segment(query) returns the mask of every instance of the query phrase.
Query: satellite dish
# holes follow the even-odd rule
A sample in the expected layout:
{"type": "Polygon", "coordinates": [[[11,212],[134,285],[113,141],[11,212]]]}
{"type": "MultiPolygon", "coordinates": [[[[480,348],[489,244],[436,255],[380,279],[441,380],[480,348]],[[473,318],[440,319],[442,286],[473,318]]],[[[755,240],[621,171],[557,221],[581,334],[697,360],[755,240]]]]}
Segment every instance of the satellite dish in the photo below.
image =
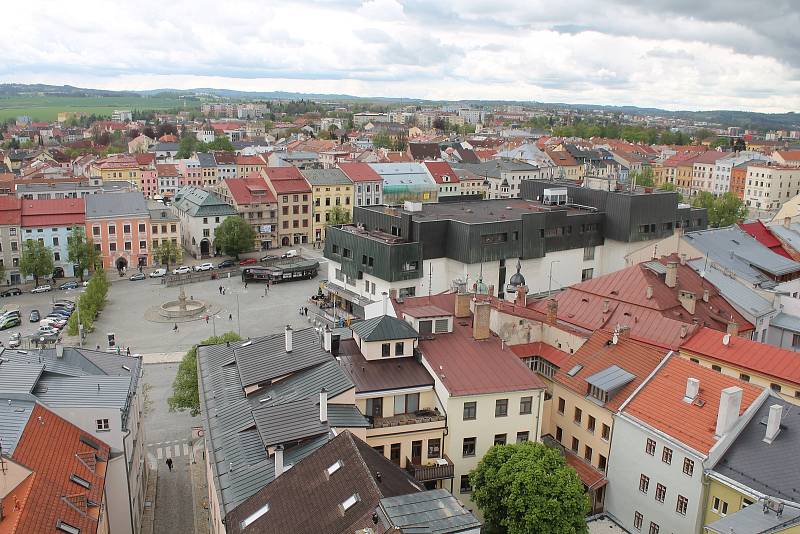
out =
{"type": "Polygon", "coordinates": [[[731,336],[730,334],[725,334],[722,339],[722,342],[724,346],[728,346],[730,344],[731,336]]]}

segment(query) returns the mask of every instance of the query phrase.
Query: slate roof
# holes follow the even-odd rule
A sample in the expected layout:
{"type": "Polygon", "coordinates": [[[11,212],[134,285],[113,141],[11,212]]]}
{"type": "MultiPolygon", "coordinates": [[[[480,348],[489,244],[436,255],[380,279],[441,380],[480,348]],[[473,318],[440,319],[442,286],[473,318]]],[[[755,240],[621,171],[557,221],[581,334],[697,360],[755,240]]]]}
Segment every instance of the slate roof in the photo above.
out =
{"type": "Polygon", "coordinates": [[[141,192],[119,192],[121,193],[88,195],[85,197],[86,213],[86,219],[115,218],[130,216],[131,217],[140,217],[145,218],[149,217],[149,213],[145,199],[141,192]]]}
{"type": "Polygon", "coordinates": [[[285,349],[285,334],[277,334],[254,340],[250,344],[239,345],[234,351],[241,382],[244,387],[270,381],[286,375],[295,372],[329,361],[331,357],[320,345],[319,336],[313,328],[308,328],[293,331],[292,338],[293,343],[292,352],[287,353],[285,349]]]}
{"type": "Polygon", "coordinates": [[[351,533],[366,527],[374,527],[372,516],[382,498],[420,492],[423,488],[404,471],[346,430],[274,480],[228,514],[226,525],[229,534],[247,533],[256,534],[299,532],[351,533]],[[266,504],[270,506],[268,511],[244,528],[240,523],[266,504]],[[340,505],[355,494],[359,497],[353,506],[344,511],[340,505]],[[327,469],[339,460],[343,466],[328,476],[327,469]],[[298,513],[298,503],[302,503],[303,513],[298,513]],[[376,472],[380,472],[380,481],[377,480],[376,472]]]}
{"type": "Polygon", "coordinates": [[[301,173],[305,179],[311,186],[342,185],[352,185],[351,181],[343,171],[337,168],[330,168],[328,169],[306,169],[301,171],[301,173]]]}
{"type": "Polygon", "coordinates": [[[427,386],[433,386],[434,380],[422,364],[412,357],[375,360],[368,360],[363,356],[354,340],[350,339],[340,342],[339,356],[342,367],[356,386],[356,393],[361,393],[427,386]]]}
{"type": "Polygon", "coordinates": [[[712,470],[758,492],[779,499],[800,504],[800,489],[797,484],[800,479],[800,462],[786,460],[796,458],[800,441],[800,407],[771,394],[738,436],[712,470]],[[765,443],[766,423],[772,405],[782,406],[781,429],[771,444],[765,443]]]}
{"type": "Polygon", "coordinates": [[[190,186],[185,186],[180,189],[176,195],[177,200],[174,204],[176,208],[192,217],[229,216],[237,214],[234,208],[223,201],[215,194],[205,190],[190,186]]]}
{"type": "Polygon", "coordinates": [[[205,153],[199,152],[195,156],[198,161],[199,165],[203,168],[216,167],[216,161],[213,154],[209,153],[205,153]]]}
{"type": "Polygon", "coordinates": [[[305,438],[327,434],[330,429],[328,423],[320,421],[320,410],[318,404],[314,402],[312,398],[303,398],[276,405],[258,407],[252,410],[254,420],[264,446],[269,447],[305,438]]]}
{"type": "Polygon", "coordinates": [[[2,445],[2,453],[6,455],[11,455],[14,451],[24,428],[33,411],[33,409],[36,403],[33,397],[22,395],[10,395],[3,390],[0,394],[0,442],[2,445]]]}
{"type": "Polygon", "coordinates": [[[392,497],[386,497],[380,500],[380,509],[379,514],[392,526],[405,533],[427,533],[432,534],[468,531],[479,532],[481,524],[474,515],[464,508],[452,494],[443,488],[428,491],[392,497]]]}
{"type": "Polygon", "coordinates": [[[383,315],[374,318],[353,323],[351,326],[352,331],[360,338],[364,341],[370,342],[375,341],[385,341],[415,338],[420,337],[415,329],[405,321],[388,315],[383,315]]]}

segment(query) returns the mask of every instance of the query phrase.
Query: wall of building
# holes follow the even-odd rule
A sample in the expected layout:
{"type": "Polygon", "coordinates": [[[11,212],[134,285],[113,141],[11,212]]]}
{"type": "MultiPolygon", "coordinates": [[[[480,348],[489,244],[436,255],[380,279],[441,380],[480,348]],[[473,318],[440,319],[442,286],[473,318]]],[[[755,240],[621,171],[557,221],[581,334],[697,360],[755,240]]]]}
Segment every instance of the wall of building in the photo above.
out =
{"type": "Polygon", "coordinates": [[[211,534],[224,534],[226,531],[222,515],[221,506],[218,497],[218,493],[215,484],[217,480],[214,475],[211,465],[210,455],[207,442],[205,442],[204,457],[205,461],[207,486],[207,494],[209,506],[209,526],[211,534]]]}
{"type": "Polygon", "coordinates": [[[149,231],[150,219],[145,217],[122,217],[110,219],[86,219],[86,236],[96,244],[100,244],[100,253],[102,257],[104,269],[115,269],[117,260],[121,258],[125,260],[127,269],[136,269],[140,258],[144,259],[146,265],[150,265],[151,261],[150,238],[149,231]],[[124,229],[126,225],[130,225],[130,231],[126,233],[124,229]],[[110,232],[110,227],[114,227],[114,234],[110,232]],[[126,249],[126,243],[130,243],[130,249],[126,249]],[[113,242],[115,250],[111,251],[113,242]]]}
{"type": "Polygon", "coordinates": [[[277,195],[278,205],[278,235],[279,243],[275,246],[289,246],[312,242],[312,196],[311,192],[284,194],[277,195]]]}
{"type": "MultiPolygon", "coordinates": [[[[69,256],[67,240],[71,233],[71,227],[63,226],[55,227],[27,227],[22,229],[22,237],[23,241],[30,239],[36,240],[41,239],[46,247],[50,248],[53,252],[54,258],[54,267],[63,267],[66,278],[75,276],[73,263],[67,260],[69,256]]],[[[75,226],[83,226],[79,224],[75,226]]]]}
{"type": "Polygon", "coordinates": [[[723,517],[723,503],[727,503],[727,511],[724,515],[729,515],[741,510],[744,506],[744,499],[749,499],[752,504],[758,499],[755,495],[746,495],[726,484],[724,484],[712,477],[707,477],[708,484],[707,499],[705,506],[703,524],[707,525],[722,518],[723,517]],[[714,510],[714,498],[719,499],[719,508],[714,510]]]}
{"type": "Polygon", "coordinates": [[[2,225],[0,228],[0,258],[5,269],[5,284],[13,284],[20,283],[21,279],[19,271],[19,259],[21,252],[21,228],[17,225],[2,225]]]}

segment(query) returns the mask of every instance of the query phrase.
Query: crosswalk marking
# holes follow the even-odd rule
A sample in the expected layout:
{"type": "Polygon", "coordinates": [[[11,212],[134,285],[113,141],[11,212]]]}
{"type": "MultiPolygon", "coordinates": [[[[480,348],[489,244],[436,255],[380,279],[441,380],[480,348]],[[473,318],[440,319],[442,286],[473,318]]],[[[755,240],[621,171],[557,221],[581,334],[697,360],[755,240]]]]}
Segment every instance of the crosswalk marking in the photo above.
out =
{"type": "Polygon", "coordinates": [[[147,449],[150,457],[154,460],[163,460],[167,458],[177,458],[190,455],[191,449],[191,444],[186,440],[168,440],[166,441],[151,443],[147,444],[147,449]]]}
{"type": "Polygon", "coordinates": [[[189,445],[186,443],[184,443],[183,446],[183,455],[188,456],[189,454],[189,445]]]}
{"type": "Polygon", "coordinates": [[[160,459],[158,460],[163,459],[163,450],[162,448],[158,448],[157,451],[157,458],[160,459]]]}

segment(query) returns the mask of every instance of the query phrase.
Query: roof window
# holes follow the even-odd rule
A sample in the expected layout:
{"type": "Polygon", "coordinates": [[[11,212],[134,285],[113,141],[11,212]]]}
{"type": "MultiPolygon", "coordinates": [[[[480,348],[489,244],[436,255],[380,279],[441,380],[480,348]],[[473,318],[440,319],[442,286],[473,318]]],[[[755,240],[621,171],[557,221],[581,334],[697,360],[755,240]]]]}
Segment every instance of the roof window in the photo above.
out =
{"type": "Polygon", "coordinates": [[[346,512],[348,510],[361,500],[359,494],[355,493],[349,497],[343,502],[340,505],[342,513],[346,512]]]}
{"type": "Polygon", "coordinates": [[[79,476],[73,473],[70,477],[70,481],[71,481],[87,489],[89,489],[91,485],[90,482],[79,476]]]}
{"type": "Polygon", "coordinates": [[[328,467],[326,471],[328,476],[329,477],[337,471],[343,466],[343,464],[341,460],[337,460],[335,463],[328,467]]]}
{"type": "Polygon", "coordinates": [[[80,528],[76,527],[65,522],[61,520],[59,520],[56,525],[57,530],[71,534],[80,534],[80,528]]]}
{"type": "Polygon", "coordinates": [[[243,530],[258,519],[268,512],[270,508],[268,503],[266,503],[252,514],[250,515],[240,522],[240,529],[243,530]]]}

